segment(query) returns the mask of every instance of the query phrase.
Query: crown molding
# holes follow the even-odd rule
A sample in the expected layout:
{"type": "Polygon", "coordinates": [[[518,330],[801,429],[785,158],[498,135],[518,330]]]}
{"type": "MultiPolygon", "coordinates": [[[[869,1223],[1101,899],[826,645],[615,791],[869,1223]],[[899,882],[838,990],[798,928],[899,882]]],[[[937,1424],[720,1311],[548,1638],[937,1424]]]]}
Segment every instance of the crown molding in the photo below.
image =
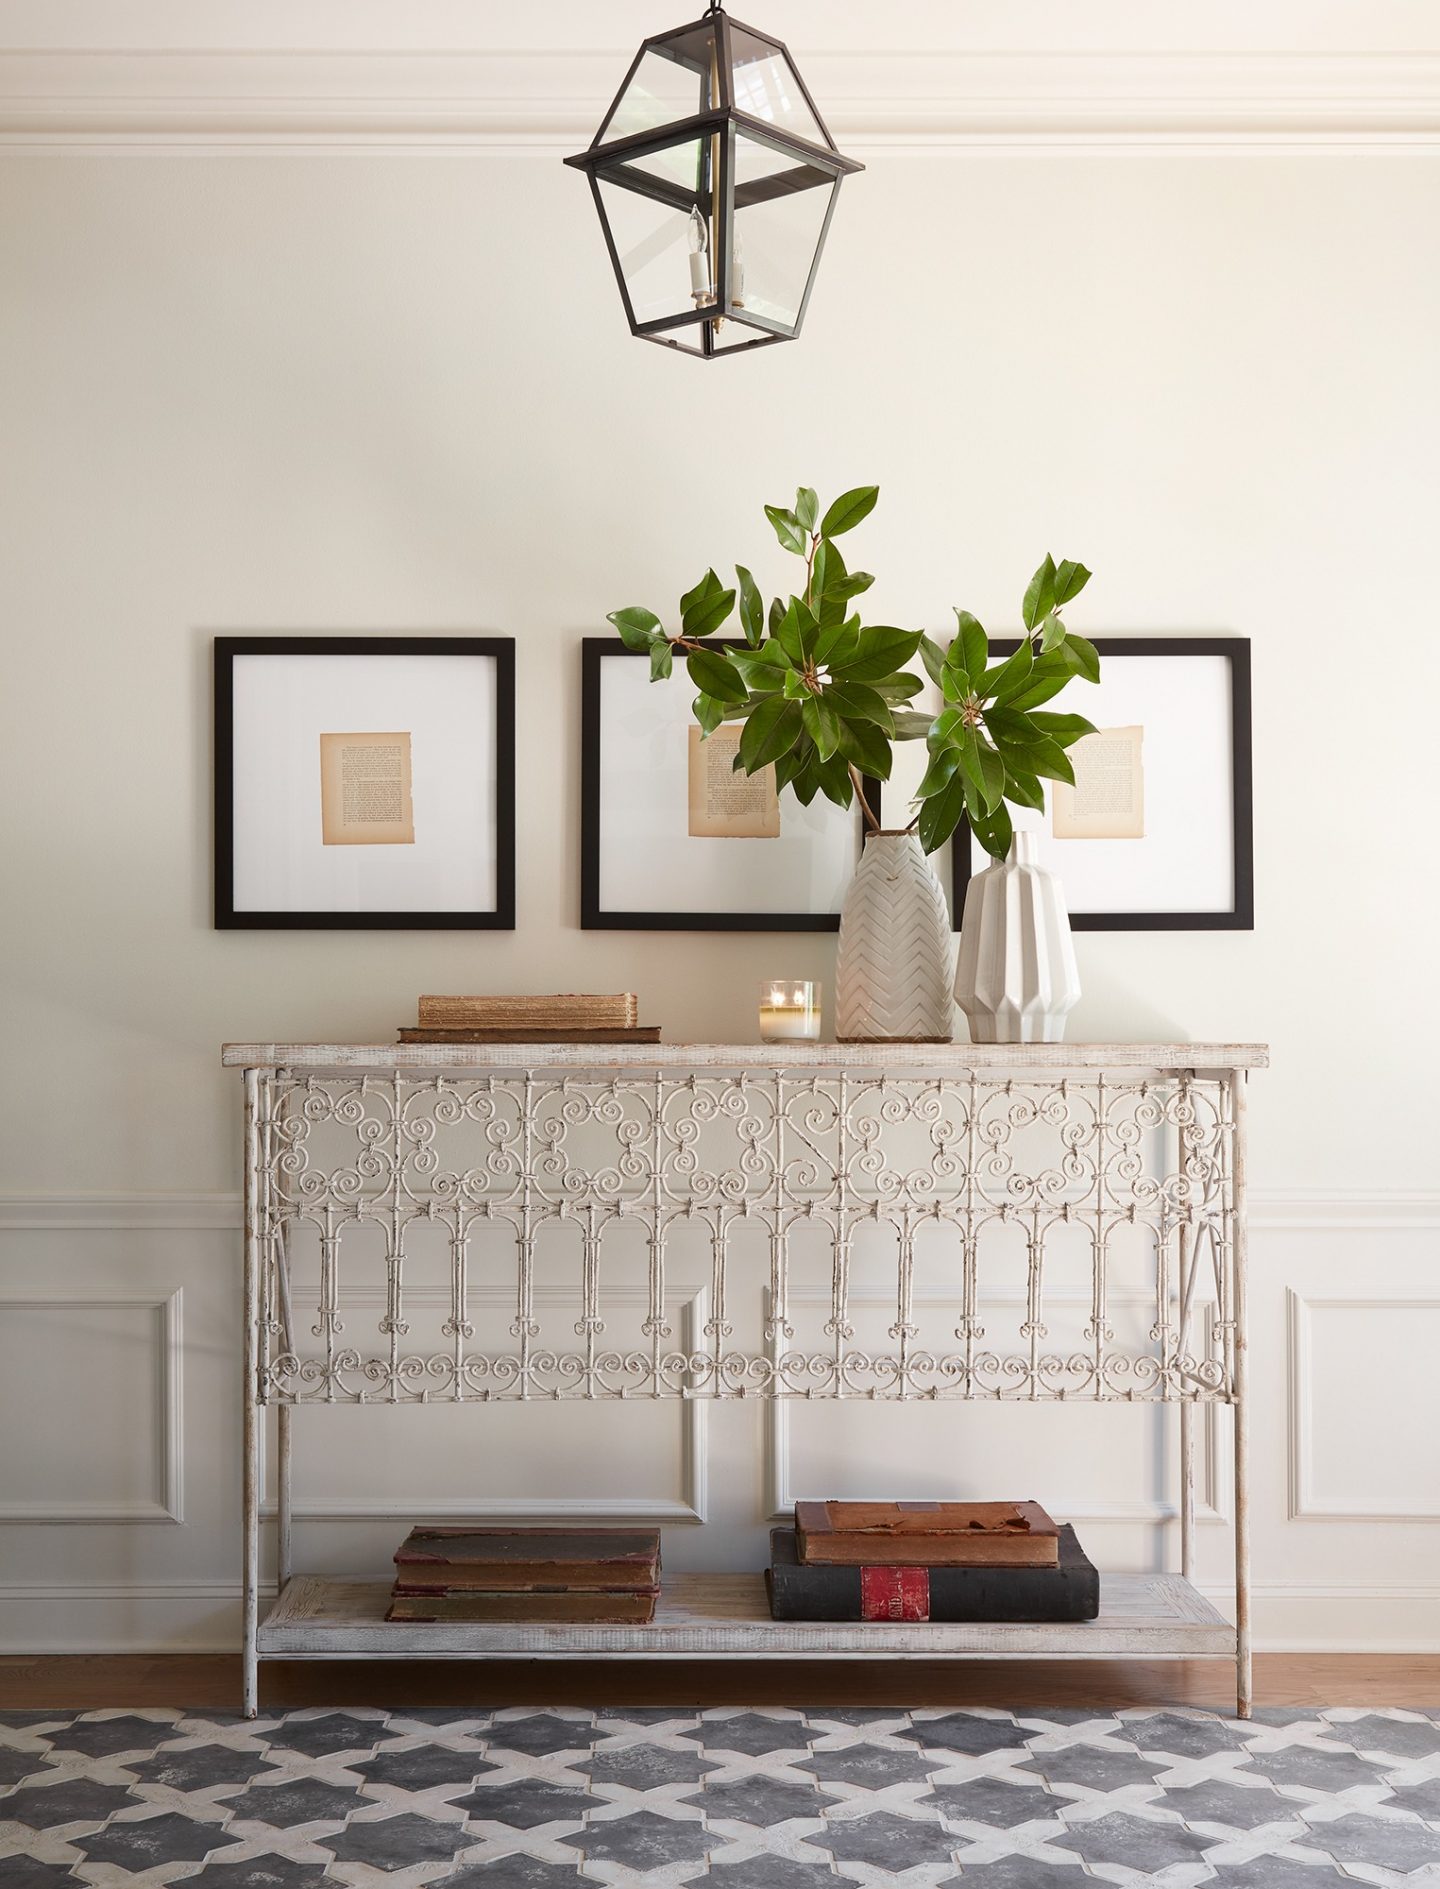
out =
{"type": "MultiPolygon", "coordinates": [[[[557,52],[0,51],[0,145],[9,149],[458,150],[551,154],[575,150],[588,142],[628,63],[628,51],[557,52]]],[[[1440,53],[965,52],[807,53],[803,70],[842,148],[1127,147],[1389,151],[1440,148],[1440,53]]]]}

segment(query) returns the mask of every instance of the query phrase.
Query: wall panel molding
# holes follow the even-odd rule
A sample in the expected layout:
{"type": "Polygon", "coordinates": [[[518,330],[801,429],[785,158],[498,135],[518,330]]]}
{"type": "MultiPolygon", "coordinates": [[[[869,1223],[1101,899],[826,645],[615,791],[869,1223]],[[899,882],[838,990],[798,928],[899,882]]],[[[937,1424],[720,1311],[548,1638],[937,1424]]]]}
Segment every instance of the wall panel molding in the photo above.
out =
{"type": "MultiPolygon", "coordinates": [[[[839,142],[852,148],[1155,148],[1391,151],[1440,148],[1440,55],[1431,52],[965,51],[945,49],[804,52],[804,71],[839,142]]],[[[560,154],[587,143],[635,48],[526,51],[38,50],[0,53],[0,143],[15,148],[372,150],[376,147],[560,154]]]]}
{"type": "MultiPolygon", "coordinates": [[[[1288,1517],[1292,1521],[1316,1521],[1413,1524],[1440,1522],[1440,1493],[1433,1475],[1419,1478],[1416,1497],[1398,1506],[1382,1507],[1363,1497],[1323,1497],[1316,1494],[1313,1415],[1316,1386],[1312,1346],[1312,1314],[1316,1311],[1440,1311],[1440,1298],[1402,1295],[1307,1296],[1291,1288],[1287,1290],[1288,1407],[1287,1446],[1288,1517]]],[[[1342,1385],[1336,1394],[1354,1394],[1342,1385]]],[[[1419,1368],[1418,1353],[1410,1368],[1419,1368]]]]}
{"type": "Polygon", "coordinates": [[[155,1398],[158,1446],[156,1497],[148,1501],[69,1501],[61,1497],[43,1502],[0,1500],[0,1524],[183,1524],[184,1461],[183,1392],[183,1288],[157,1299],[148,1293],[77,1294],[66,1296],[8,1296],[0,1300],[0,1316],[27,1311],[61,1311],[148,1310],[155,1316],[155,1398]]]}

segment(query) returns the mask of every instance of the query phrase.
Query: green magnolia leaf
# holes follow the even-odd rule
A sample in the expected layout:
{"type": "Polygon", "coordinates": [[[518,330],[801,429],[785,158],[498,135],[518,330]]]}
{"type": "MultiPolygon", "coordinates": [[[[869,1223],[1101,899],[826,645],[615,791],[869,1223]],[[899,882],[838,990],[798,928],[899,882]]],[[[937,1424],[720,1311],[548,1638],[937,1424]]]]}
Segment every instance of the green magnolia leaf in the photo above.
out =
{"type": "Polygon", "coordinates": [[[873,509],[878,499],[878,486],[868,486],[854,489],[844,494],[829,507],[820,526],[821,536],[828,539],[837,536],[861,523],[873,509]]]}
{"type": "Polygon", "coordinates": [[[847,600],[868,590],[875,581],[873,575],[865,572],[852,572],[837,580],[831,579],[827,585],[828,594],[847,600]]]}
{"type": "Polygon", "coordinates": [[[723,586],[712,568],[707,571],[698,584],[681,598],[681,607],[682,616],[706,597],[719,591],[723,586]]]}
{"type": "Polygon", "coordinates": [[[978,692],[983,699],[1005,705],[1024,688],[1034,665],[1033,649],[1029,641],[1025,639],[1008,659],[987,673],[978,686],[978,692]]]}
{"type": "Polygon", "coordinates": [[[629,607],[608,614],[607,619],[617,630],[626,647],[638,652],[648,650],[655,632],[660,629],[660,619],[652,612],[642,607],[629,607]]]}
{"type": "Polygon", "coordinates": [[[826,689],[823,699],[840,715],[849,720],[863,720],[873,723],[888,735],[893,731],[893,720],[890,708],[880,693],[866,685],[848,683],[832,685],[826,689]]]}
{"type": "Polygon", "coordinates": [[[694,699],[692,706],[692,713],[707,737],[725,718],[725,704],[707,693],[703,692],[694,699]]]}
{"type": "Polygon", "coordinates": [[[984,795],[987,811],[996,808],[1003,799],[1006,774],[1006,766],[997,751],[987,742],[977,736],[978,778],[984,795]]]}
{"type": "Polygon", "coordinates": [[[902,672],[874,684],[875,691],[888,703],[899,703],[911,699],[924,689],[923,679],[909,672],[902,672]]]}
{"type": "Polygon", "coordinates": [[[806,538],[794,511],[766,504],[764,508],[765,514],[770,521],[782,546],[797,555],[805,556],[807,548],[806,538]]]}
{"type": "Polygon", "coordinates": [[[1014,709],[996,706],[987,709],[984,714],[985,727],[994,741],[1003,742],[1013,747],[1022,747],[1040,739],[1043,733],[1030,717],[1014,709]]]}
{"type": "Polygon", "coordinates": [[[960,708],[952,708],[944,711],[933,721],[928,732],[927,741],[932,752],[958,743],[958,732],[964,723],[960,708]]]}
{"type": "Polygon", "coordinates": [[[1055,714],[1041,711],[1029,718],[1033,726],[1052,739],[1062,748],[1067,748],[1083,737],[1097,732],[1094,725],[1082,716],[1074,714],[1055,714]]]}
{"type": "Polygon", "coordinates": [[[874,724],[863,720],[839,719],[839,751],[864,774],[879,780],[888,780],[891,770],[891,750],[886,737],[874,724]]]}
{"type": "Polygon", "coordinates": [[[657,638],[650,644],[650,676],[652,682],[670,678],[673,667],[673,646],[663,638],[657,638]]]}
{"type": "Polygon", "coordinates": [[[1064,642],[1066,635],[1066,627],[1058,616],[1052,611],[1043,621],[1041,628],[1041,652],[1048,652],[1064,642]]]}
{"type": "Polygon", "coordinates": [[[930,679],[937,687],[941,686],[947,651],[934,639],[922,633],[919,649],[923,664],[930,679]]]}
{"type": "Polygon", "coordinates": [[[955,609],[959,633],[950,650],[953,657],[958,652],[957,662],[971,677],[984,674],[989,658],[988,637],[978,620],[968,611],[955,609]]]}
{"type": "MultiPolygon", "coordinates": [[[[1014,757],[1022,770],[1033,774],[1074,784],[1074,773],[1072,765],[1062,748],[1048,737],[1014,751],[1014,757]]],[[[1011,751],[1006,751],[1007,766],[1011,751]]]]}
{"type": "Polygon", "coordinates": [[[763,639],[765,623],[763,600],[751,572],[747,568],[736,565],[736,572],[739,589],[740,619],[748,643],[752,646],[758,646],[763,639]]]}
{"type": "Polygon", "coordinates": [[[1006,771],[1005,798],[1038,811],[1044,812],[1045,805],[1043,789],[1037,776],[1012,766],[1007,757],[1006,771]]]}
{"type": "Polygon", "coordinates": [[[722,625],[733,609],[736,593],[733,589],[720,588],[708,592],[683,613],[682,632],[687,636],[699,638],[711,634],[722,625]]]}
{"type": "Polygon", "coordinates": [[[788,699],[804,701],[810,698],[812,691],[798,670],[791,668],[786,671],[783,681],[783,692],[788,699]]]}
{"type": "Polygon", "coordinates": [[[909,711],[898,711],[893,714],[893,739],[905,740],[924,739],[928,736],[932,723],[931,717],[925,713],[909,711]]]}
{"type": "Polygon", "coordinates": [[[1010,697],[1007,706],[1014,710],[1029,711],[1039,704],[1051,699],[1065,688],[1071,679],[1071,673],[1067,672],[1057,677],[1052,675],[1041,676],[1037,679],[1040,667],[1038,662],[1032,672],[1032,678],[1019,693],[1010,697]]]}
{"type": "Polygon", "coordinates": [[[1062,560],[1056,568],[1054,584],[1054,607],[1059,608],[1071,601],[1085,586],[1092,574],[1083,564],[1069,560],[1062,560]]]}
{"type": "Polygon", "coordinates": [[[840,756],[836,755],[826,762],[818,763],[815,770],[821,790],[832,802],[843,808],[851,806],[854,792],[853,785],[848,769],[840,756]]]}
{"type": "Polygon", "coordinates": [[[816,642],[814,657],[816,664],[826,666],[833,675],[842,672],[855,657],[861,632],[859,617],[851,616],[837,626],[832,623],[825,624],[816,642]]]}
{"type": "Polygon", "coordinates": [[[1007,857],[1013,840],[1013,826],[1008,811],[1002,802],[991,815],[971,816],[972,830],[986,852],[992,857],[1002,860],[1007,857]]]}
{"type": "Polygon", "coordinates": [[[957,773],[944,788],[922,802],[917,819],[917,832],[923,851],[931,854],[953,834],[964,812],[963,778],[957,773]]]}
{"type": "Polygon", "coordinates": [[[818,496],[813,489],[802,487],[797,490],[794,515],[802,529],[808,534],[814,532],[819,510],[818,496]]]}
{"type": "Polygon", "coordinates": [[[941,685],[942,695],[947,702],[959,704],[970,700],[974,692],[969,676],[962,670],[948,667],[942,672],[941,685]]]}
{"type": "MultiPolygon", "coordinates": [[[[816,548],[811,567],[810,593],[812,600],[822,599],[829,588],[831,577],[843,574],[844,566],[838,550],[827,541],[822,539],[816,548]],[[835,560],[839,560],[839,573],[835,572],[835,560]]],[[[843,607],[840,614],[843,620],[843,607]]]]}
{"type": "Polygon", "coordinates": [[[774,638],[791,662],[798,667],[804,664],[806,657],[805,641],[802,633],[800,612],[803,607],[797,599],[792,597],[789,605],[772,631],[774,638]]]}
{"type": "Polygon", "coordinates": [[[701,649],[690,653],[687,659],[687,669],[691,678],[706,695],[713,696],[723,705],[745,702],[748,691],[739,673],[726,658],[713,651],[701,649]]]}
{"type": "Polygon", "coordinates": [[[952,748],[945,748],[934,754],[916,792],[916,799],[923,800],[942,791],[952,780],[959,765],[959,751],[952,748]]]}
{"type": "Polygon", "coordinates": [[[764,694],[773,693],[781,688],[787,675],[793,673],[789,660],[781,646],[773,640],[761,644],[758,648],[734,647],[728,651],[728,659],[750,690],[764,694]]]}
{"type": "Polygon", "coordinates": [[[820,788],[820,784],[817,772],[819,763],[812,758],[811,762],[796,774],[790,784],[791,790],[802,806],[809,806],[820,788]]]}
{"type": "Polygon", "coordinates": [[[906,631],[889,626],[871,626],[860,631],[855,652],[841,665],[832,655],[830,668],[845,680],[870,682],[887,678],[907,665],[920,645],[921,633],[906,631]]]}
{"type": "Polygon", "coordinates": [[[805,764],[805,754],[798,748],[793,748],[777,757],[773,765],[777,791],[782,789],[791,782],[805,764]]]}
{"type": "Polygon", "coordinates": [[[1057,652],[1063,656],[1071,671],[1094,683],[1098,683],[1100,676],[1100,659],[1093,643],[1071,631],[1057,652]]]}
{"type": "Polygon", "coordinates": [[[1056,566],[1052,557],[1048,554],[1035,572],[1026,591],[1022,608],[1022,619],[1027,631],[1032,631],[1055,607],[1056,566]]]}
{"type": "Polygon", "coordinates": [[[767,624],[768,634],[773,638],[779,623],[783,617],[785,609],[785,603],[778,597],[771,601],[767,617],[767,624]]]}
{"type": "Polygon", "coordinates": [[[833,706],[825,698],[811,695],[804,703],[802,709],[803,726],[810,737],[821,761],[828,761],[836,752],[839,746],[841,725],[840,718],[833,706]]]}
{"type": "Polygon", "coordinates": [[[747,720],[740,739],[739,754],[747,773],[753,773],[766,764],[776,762],[793,748],[801,731],[801,706],[778,696],[770,696],[752,711],[747,720]]]}

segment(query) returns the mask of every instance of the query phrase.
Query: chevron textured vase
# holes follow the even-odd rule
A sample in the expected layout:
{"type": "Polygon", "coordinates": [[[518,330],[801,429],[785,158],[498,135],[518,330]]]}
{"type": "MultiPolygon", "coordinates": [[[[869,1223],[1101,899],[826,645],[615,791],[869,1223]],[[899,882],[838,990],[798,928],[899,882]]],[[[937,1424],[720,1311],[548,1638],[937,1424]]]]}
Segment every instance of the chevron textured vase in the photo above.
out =
{"type": "Polygon", "coordinates": [[[971,1040],[980,1043],[1060,1042],[1064,1036],[1066,1018],[1081,994],[1066,903],[1058,878],[1037,864],[1035,833],[1016,831],[1007,860],[993,864],[970,880],[965,903],[954,995],[969,1022],[971,1040]]]}
{"type": "Polygon", "coordinates": [[[951,989],[952,933],[943,891],[914,834],[876,833],[869,836],[842,907],[837,964],[836,1034],[839,1041],[951,1041],[954,1005],[951,989]]]}

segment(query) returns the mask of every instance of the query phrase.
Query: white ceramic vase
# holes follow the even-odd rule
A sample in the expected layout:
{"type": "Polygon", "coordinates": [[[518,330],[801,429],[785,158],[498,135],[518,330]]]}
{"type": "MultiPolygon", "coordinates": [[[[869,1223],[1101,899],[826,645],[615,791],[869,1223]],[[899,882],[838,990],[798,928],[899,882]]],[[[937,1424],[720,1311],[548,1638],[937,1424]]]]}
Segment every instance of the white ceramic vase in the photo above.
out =
{"type": "Polygon", "coordinates": [[[955,1003],[952,994],[953,936],[943,891],[914,833],[871,833],[842,905],[837,963],[836,1035],[840,1041],[951,1041],[955,1003]]]}
{"type": "Polygon", "coordinates": [[[1066,1018],[1081,994],[1067,909],[1059,879],[1038,864],[1035,833],[1016,831],[1008,857],[972,877],[966,895],[954,992],[955,1000],[968,1018],[972,1042],[983,1043],[1060,1042],[1064,1036],[1066,1018]]]}

